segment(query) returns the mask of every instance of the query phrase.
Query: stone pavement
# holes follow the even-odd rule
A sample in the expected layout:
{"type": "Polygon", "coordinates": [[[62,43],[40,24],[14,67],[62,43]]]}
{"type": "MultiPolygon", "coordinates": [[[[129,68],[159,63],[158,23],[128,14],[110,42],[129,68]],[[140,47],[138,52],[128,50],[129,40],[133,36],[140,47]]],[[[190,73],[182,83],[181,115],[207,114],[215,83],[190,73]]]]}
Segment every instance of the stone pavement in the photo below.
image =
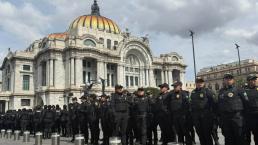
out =
{"type": "MultiPolygon", "coordinates": [[[[30,142],[29,143],[25,143],[21,140],[23,139],[22,135],[19,141],[15,141],[14,142],[13,137],[12,135],[12,139],[0,138],[0,145],[34,145],[35,143],[35,141],[33,137],[31,135],[30,140],[30,142]]],[[[70,142],[71,138],[61,138],[60,141],[60,145],[73,145],[75,144],[70,142]]],[[[51,140],[49,139],[47,140],[43,140],[43,145],[51,145],[51,140]]],[[[219,135],[221,145],[225,144],[224,143],[224,138],[220,132],[219,135]]],[[[196,137],[197,144],[195,145],[200,145],[198,141],[198,137],[196,137]]],[[[252,144],[253,145],[254,145],[253,141],[252,144]]],[[[160,131],[159,134],[160,136],[160,131]]]]}

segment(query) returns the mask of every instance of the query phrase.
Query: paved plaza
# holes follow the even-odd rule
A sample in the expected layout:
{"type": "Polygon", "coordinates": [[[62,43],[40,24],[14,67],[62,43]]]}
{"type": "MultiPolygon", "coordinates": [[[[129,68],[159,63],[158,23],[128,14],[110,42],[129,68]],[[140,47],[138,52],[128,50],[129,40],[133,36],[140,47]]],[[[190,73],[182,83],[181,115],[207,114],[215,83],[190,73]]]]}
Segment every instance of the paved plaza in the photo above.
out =
{"type": "MultiPolygon", "coordinates": [[[[35,141],[33,137],[31,135],[30,140],[30,142],[28,143],[24,143],[22,139],[23,139],[21,135],[21,137],[19,141],[14,141],[13,137],[12,135],[12,139],[0,138],[0,145],[35,145],[35,141]]],[[[73,145],[75,144],[70,142],[71,138],[61,138],[60,141],[60,145],[73,145]]],[[[219,133],[220,141],[221,145],[225,144],[224,143],[224,138],[221,133],[219,133]]],[[[51,140],[49,139],[47,140],[43,140],[43,145],[51,145],[51,140]]],[[[195,145],[200,145],[197,135],[196,138],[197,144],[195,145]]],[[[253,145],[254,145],[253,141],[252,144],[253,145]]],[[[159,134],[160,136],[160,131],[159,134]]],[[[160,142],[159,144],[161,144],[160,142]]]]}

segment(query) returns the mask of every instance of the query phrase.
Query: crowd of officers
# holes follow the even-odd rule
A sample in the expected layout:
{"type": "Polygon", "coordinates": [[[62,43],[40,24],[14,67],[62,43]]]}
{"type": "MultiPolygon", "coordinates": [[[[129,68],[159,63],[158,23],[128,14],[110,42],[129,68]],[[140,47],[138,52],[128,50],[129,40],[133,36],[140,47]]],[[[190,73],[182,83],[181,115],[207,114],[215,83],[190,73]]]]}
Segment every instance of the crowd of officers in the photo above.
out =
{"type": "Polygon", "coordinates": [[[225,145],[250,145],[251,141],[251,134],[253,134],[256,145],[258,144],[258,99],[257,76],[251,74],[247,78],[247,86],[240,88],[235,86],[234,76],[230,74],[225,74],[223,79],[224,83],[224,87],[216,94],[206,87],[203,78],[196,78],[196,88],[189,95],[189,92],[182,90],[182,83],[178,81],[171,85],[175,88],[170,91],[170,86],[165,83],[160,86],[160,93],[157,97],[149,91],[145,92],[144,88],[138,88],[138,90],[132,94],[125,90],[123,90],[123,86],[119,85],[115,85],[115,91],[110,97],[105,95],[98,96],[94,94],[87,94],[81,97],[81,103],[79,104],[76,98],[72,98],[72,102],[68,106],[64,105],[62,110],[58,105],[52,106],[37,107],[33,110],[28,110],[24,109],[16,111],[8,111],[0,116],[0,129],[20,129],[21,131],[30,130],[32,134],[42,130],[44,138],[50,138],[51,132],[57,132],[66,137],[72,137],[73,142],[75,135],[79,133],[83,134],[87,143],[89,142],[94,145],[98,144],[101,129],[103,133],[102,145],[109,145],[109,138],[113,136],[117,136],[121,137],[122,145],[130,144],[155,145],[159,142],[157,128],[160,127],[161,133],[160,141],[165,145],[171,142],[179,142],[187,145],[191,145],[195,144],[195,131],[199,138],[201,145],[219,145],[219,140],[217,131],[219,126],[225,138],[225,145]]]}

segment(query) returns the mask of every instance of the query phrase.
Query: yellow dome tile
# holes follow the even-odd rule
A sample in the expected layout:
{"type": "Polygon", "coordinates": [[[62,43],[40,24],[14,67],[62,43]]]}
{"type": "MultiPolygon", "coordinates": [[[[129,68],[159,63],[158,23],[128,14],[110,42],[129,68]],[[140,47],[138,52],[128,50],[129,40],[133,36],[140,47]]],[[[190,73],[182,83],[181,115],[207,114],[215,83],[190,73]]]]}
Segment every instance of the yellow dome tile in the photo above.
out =
{"type": "Polygon", "coordinates": [[[97,17],[96,16],[92,16],[91,24],[91,28],[96,29],[98,28],[98,24],[97,17]]]}
{"type": "Polygon", "coordinates": [[[98,27],[100,30],[104,30],[105,28],[104,27],[104,23],[102,17],[98,17],[98,27]]]}

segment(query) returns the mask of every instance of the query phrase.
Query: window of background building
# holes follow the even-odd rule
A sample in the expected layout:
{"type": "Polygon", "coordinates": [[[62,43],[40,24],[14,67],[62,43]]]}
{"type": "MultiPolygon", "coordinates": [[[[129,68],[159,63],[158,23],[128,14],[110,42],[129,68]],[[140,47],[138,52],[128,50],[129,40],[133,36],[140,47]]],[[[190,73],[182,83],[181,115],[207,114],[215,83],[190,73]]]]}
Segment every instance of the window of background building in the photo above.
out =
{"type": "Polygon", "coordinates": [[[46,74],[47,76],[46,69],[46,62],[43,62],[42,65],[42,83],[41,81],[42,85],[42,86],[46,86],[46,74]]]}
{"type": "Polygon", "coordinates": [[[96,47],[96,44],[93,40],[87,39],[84,41],[84,45],[91,47],[96,47]]]}
{"type": "Polygon", "coordinates": [[[138,77],[135,77],[135,86],[138,86],[139,85],[138,80],[139,80],[138,77]]]}
{"type": "Polygon", "coordinates": [[[23,70],[30,71],[30,65],[23,65],[23,70]]]}
{"type": "Polygon", "coordinates": [[[100,37],[102,38],[99,38],[100,41],[103,45],[104,43],[104,38],[100,37]]]}
{"type": "Polygon", "coordinates": [[[88,72],[88,83],[92,82],[91,81],[91,72],[88,72]]]}
{"type": "Polygon", "coordinates": [[[107,48],[110,49],[111,49],[111,40],[109,39],[107,39],[107,48]]]}
{"type": "Polygon", "coordinates": [[[114,74],[111,74],[111,86],[114,87],[114,74]]]}
{"type": "Polygon", "coordinates": [[[132,76],[130,76],[130,86],[134,86],[134,77],[132,76]]]}
{"type": "Polygon", "coordinates": [[[8,78],[7,81],[7,91],[10,91],[10,78],[8,78]]]}
{"type": "Polygon", "coordinates": [[[110,86],[110,74],[107,74],[107,86],[110,86]]]}
{"type": "Polygon", "coordinates": [[[23,90],[29,90],[30,88],[30,76],[28,75],[23,75],[23,90]]]}
{"type": "Polygon", "coordinates": [[[129,87],[129,78],[130,77],[126,76],[126,87],[129,87]]]}
{"type": "Polygon", "coordinates": [[[118,45],[118,41],[114,41],[114,50],[116,50],[118,45]]]}
{"type": "Polygon", "coordinates": [[[30,106],[30,99],[21,99],[21,106],[30,106]]]}
{"type": "Polygon", "coordinates": [[[91,62],[87,62],[87,67],[90,68],[91,66],[91,62]]]}
{"type": "Polygon", "coordinates": [[[86,84],[86,71],[83,71],[83,83],[86,84]]]}

